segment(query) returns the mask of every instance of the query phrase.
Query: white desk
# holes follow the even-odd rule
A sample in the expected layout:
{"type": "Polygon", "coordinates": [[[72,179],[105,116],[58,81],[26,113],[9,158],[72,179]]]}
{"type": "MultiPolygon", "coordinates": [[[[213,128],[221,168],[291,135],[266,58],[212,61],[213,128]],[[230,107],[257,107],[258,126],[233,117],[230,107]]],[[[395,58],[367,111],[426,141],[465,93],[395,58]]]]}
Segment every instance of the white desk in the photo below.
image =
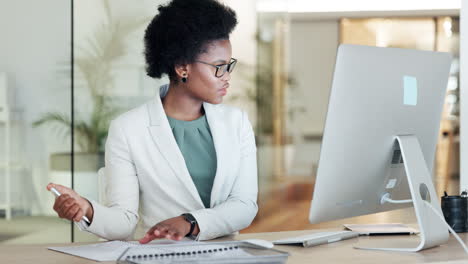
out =
{"type": "MultiPolygon", "coordinates": [[[[359,242],[381,241],[385,239],[393,239],[405,242],[418,239],[418,236],[391,236],[379,237],[376,236],[372,237],[362,237],[314,247],[306,248],[295,246],[275,246],[276,249],[289,252],[291,255],[288,260],[287,264],[314,263],[321,263],[374,264],[399,263],[403,264],[420,263],[434,263],[446,261],[456,261],[453,263],[468,263],[468,259],[461,247],[452,236],[447,244],[441,246],[415,253],[409,253],[377,251],[357,250],[352,248],[353,244],[359,242]]],[[[64,263],[77,264],[96,263],[96,262],[60,253],[48,250],[46,248],[53,245],[48,244],[46,245],[22,245],[0,246],[0,263],[15,263],[19,264],[28,263],[46,264],[47,263],[64,263]]],[[[272,240],[305,234],[306,233],[324,231],[326,230],[314,230],[310,231],[294,231],[284,232],[241,234],[236,236],[223,238],[217,240],[239,240],[251,238],[258,238],[268,240],[272,240]]],[[[460,234],[463,240],[468,241],[468,234],[460,234]]],[[[68,246],[71,244],[54,244],[54,246],[68,246]]]]}

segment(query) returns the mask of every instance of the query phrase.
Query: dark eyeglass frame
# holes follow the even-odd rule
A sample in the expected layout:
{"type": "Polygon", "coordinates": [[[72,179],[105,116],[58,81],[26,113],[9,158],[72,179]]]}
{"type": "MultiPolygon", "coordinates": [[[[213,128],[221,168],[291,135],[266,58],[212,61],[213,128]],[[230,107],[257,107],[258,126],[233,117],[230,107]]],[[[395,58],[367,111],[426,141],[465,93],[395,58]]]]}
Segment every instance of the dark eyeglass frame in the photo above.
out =
{"type": "Polygon", "coordinates": [[[201,61],[194,61],[196,62],[211,66],[216,68],[215,77],[220,78],[227,72],[231,73],[235,67],[236,63],[237,63],[237,59],[233,58],[230,59],[232,60],[228,63],[222,64],[217,65],[201,61]],[[221,75],[218,76],[218,74],[221,70],[222,71],[221,75]],[[223,68],[224,66],[224,70],[222,70],[223,68]],[[228,67],[225,67],[226,66],[228,67]]]}

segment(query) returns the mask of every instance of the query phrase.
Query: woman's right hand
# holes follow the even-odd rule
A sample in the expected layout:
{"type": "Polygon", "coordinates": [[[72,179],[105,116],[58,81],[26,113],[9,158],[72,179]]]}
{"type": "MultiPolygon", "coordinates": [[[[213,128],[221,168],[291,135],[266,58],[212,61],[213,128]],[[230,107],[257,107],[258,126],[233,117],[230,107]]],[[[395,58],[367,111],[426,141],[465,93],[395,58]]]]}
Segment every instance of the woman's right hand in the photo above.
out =
{"type": "Polygon", "coordinates": [[[58,214],[59,217],[73,221],[78,222],[85,216],[92,222],[93,214],[93,209],[91,203],[86,199],[82,197],[77,193],[73,190],[67,187],[57,184],[49,183],[46,188],[50,191],[52,187],[59,191],[61,195],[56,198],[53,208],[58,214]]]}

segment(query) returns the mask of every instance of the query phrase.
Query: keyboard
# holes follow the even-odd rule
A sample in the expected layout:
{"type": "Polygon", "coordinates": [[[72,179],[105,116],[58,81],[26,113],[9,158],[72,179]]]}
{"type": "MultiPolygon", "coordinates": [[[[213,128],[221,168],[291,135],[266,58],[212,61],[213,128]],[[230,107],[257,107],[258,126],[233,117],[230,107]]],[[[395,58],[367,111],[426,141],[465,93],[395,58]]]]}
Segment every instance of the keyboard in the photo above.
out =
{"type": "Polygon", "coordinates": [[[277,240],[272,243],[279,245],[296,245],[298,244],[307,247],[330,243],[352,238],[359,236],[359,233],[350,231],[335,231],[331,232],[320,232],[289,238],[277,240]]]}

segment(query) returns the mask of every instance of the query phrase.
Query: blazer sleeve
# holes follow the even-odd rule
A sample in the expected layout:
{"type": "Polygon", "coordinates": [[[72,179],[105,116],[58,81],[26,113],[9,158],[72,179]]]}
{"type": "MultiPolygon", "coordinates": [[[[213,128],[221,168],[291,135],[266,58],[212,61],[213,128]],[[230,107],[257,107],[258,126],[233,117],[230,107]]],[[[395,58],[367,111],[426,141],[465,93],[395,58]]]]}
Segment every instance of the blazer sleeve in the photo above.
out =
{"type": "Polygon", "coordinates": [[[94,201],[91,201],[94,211],[92,223],[88,226],[81,225],[81,228],[102,238],[110,240],[122,240],[131,239],[138,223],[139,187],[135,165],[132,159],[128,143],[124,134],[122,125],[118,124],[118,119],[111,122],[105,148],[105,184],[107,204],[106,206],[100,204],[94,201]]]}
{"type": "Polygon", "coordinates": [[[254,133],[246,113],[242,112],[240,140],[241,148],[240,166],[238,174],[235,180],[230,194],[225,202],[214,207],[190,212],[196,219],[198,223],[200,231],[196,240],[207,240],[222,236],[224,236],[248,227],[256,216],[258,210],[257,201],[258,190],[257,167],[256,149],[254,133]]]}

